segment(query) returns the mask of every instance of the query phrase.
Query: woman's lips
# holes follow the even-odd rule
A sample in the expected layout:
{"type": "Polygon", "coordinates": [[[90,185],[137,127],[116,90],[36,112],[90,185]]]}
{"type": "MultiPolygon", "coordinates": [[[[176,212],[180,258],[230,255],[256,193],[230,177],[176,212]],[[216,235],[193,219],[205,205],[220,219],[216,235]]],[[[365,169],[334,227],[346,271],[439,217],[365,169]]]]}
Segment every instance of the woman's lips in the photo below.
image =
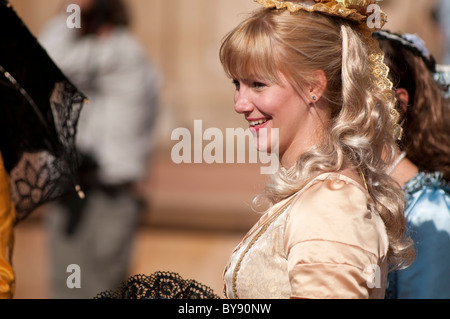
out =
{"type": "Polygon", "coordinates": [[[265,127],[270,119],[266,118],[261,118],[263,119],[247,119],[248,123],[249,121],[250,130],[256,131],[257,132],[261,129],[265,127]]]}

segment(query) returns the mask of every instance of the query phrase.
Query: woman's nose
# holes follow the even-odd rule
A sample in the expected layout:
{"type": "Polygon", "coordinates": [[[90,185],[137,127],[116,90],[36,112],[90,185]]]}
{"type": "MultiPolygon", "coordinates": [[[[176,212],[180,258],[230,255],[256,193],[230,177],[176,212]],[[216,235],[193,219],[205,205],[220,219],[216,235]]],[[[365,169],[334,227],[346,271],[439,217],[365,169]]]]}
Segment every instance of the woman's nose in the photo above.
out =
{"type": "Polygon", "coordinates": [[[236,112],[241,114],[244,113],[248,113],[252,111],[253,109],[253,104],[250,99],[250,97],[247,90],[241,86],[241,89],[236,91],[235,96],[235,105],[234,107],[236,112]]]}

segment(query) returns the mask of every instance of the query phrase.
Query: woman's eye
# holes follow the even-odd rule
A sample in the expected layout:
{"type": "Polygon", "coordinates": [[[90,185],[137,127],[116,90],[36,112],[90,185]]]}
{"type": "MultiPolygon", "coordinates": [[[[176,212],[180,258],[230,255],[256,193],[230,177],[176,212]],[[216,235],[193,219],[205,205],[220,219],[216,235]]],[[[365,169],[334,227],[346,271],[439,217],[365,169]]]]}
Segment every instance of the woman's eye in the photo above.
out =
{"type": "Polygon", "coordinates": [[[240,82],[237,80],[233,80],[232,82],[234,85],[237,91],[238,90],[240,89],[240,82]]]}
{"type": "Polygon", "coordinates": [[[262,88],[266,87],[266,84],[259,82],[253,82],[253,87],[259,89],[257,88],[262,88]]]}

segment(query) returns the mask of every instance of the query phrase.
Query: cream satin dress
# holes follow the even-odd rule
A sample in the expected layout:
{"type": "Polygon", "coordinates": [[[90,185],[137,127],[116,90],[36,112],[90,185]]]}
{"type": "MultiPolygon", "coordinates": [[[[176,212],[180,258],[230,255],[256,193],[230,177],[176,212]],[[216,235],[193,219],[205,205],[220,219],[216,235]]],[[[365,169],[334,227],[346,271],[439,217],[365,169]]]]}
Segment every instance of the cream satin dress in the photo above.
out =
{"type": "Polygon", "coordinates": [[[384,298],[388,268],[387,263],[388,239],[384,223],[378,213],[372,210],[372,200],[367,191],[355,181],[343,175],[335,173],[326,173],[317,177],[296,194],[270,208],[247,234],[233,252],[224,272],[224,293],[227,298],[256,299],[277,299],[300,298],[318,299],[333,298],[343,299],[358,298],[384,298]]]}

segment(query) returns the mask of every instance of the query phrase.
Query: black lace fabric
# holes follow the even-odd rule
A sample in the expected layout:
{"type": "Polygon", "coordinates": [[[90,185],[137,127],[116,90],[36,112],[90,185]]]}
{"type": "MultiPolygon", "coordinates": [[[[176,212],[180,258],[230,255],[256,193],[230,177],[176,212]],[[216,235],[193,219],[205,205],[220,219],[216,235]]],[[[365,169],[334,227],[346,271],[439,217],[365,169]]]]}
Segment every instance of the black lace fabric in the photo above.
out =
{"type": "Polygon", "coordinates": [[[56,83],[50,100],[50,104],[53,115],[54,125],[58,139],[56,146],[31,152],[24,150],[20,152],[18,161],[10,173],[12,197],[16,207],[16,222],[20,222],[39,206],[71,192],[77,192],[78,166],[77,153],[75,145],[77,123],[85,98],[78,92],[76,88],[66,81],[56,83]]]}
{"type": "Polygon", "coordinates": [[[142,274],[129,277],[121,286],[114,290],[99,293],[94,299],[220,299],[213,291],[212,289],[193,280],[184,280],[179,274],[171,272],[157,272],[149,276],[143,275],[142,274]]]}
{"type": "Polygon", "coordinates": [[[17,214],[16,223],[20,222],[38,207],[67,193],[76,191],[78,165],[75,144],[76,133],[79,115],[86,99],[59,69],[17,15],[7,0],[0,0],[0,149],[6,169],[10,176],[12,194],[17,214]]]}

